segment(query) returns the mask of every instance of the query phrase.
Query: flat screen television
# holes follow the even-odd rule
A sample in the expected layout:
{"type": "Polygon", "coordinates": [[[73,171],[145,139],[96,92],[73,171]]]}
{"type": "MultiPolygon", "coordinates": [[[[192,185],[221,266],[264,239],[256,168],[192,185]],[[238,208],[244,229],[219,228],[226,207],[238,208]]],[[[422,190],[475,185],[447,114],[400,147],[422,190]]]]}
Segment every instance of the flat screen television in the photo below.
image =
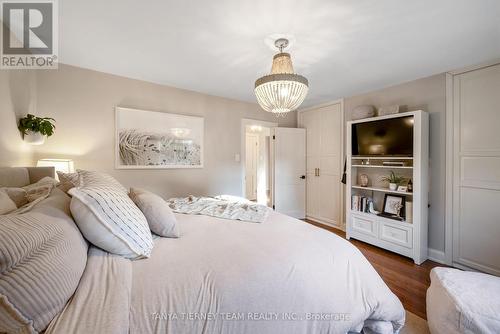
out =
{"type": "Polygon", "coordinates": [[[393,118],[361,123],[356,123],[352,125],[352,156],[402,156],[409,157],[413,156],[413,130],[414,120],[413,116],[405,116],[403,117],[393,118]]]}

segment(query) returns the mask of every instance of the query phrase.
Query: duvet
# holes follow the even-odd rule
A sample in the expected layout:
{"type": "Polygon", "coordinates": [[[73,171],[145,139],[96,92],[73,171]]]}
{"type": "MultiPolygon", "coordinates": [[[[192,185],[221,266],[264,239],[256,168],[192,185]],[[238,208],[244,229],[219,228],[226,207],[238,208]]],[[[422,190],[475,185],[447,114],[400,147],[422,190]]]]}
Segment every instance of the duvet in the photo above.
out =
{"type": "Polygon", "coordinates": [[[79,286],[72,299],[48,327],[46,333],[232,333],[286,334],[295,333],[398,333],[404,323],[405,312],[400,302],[360,252],[348,242],[332,233],[272,211],[266,220],[259,224],[210,217],[176,214],[182,235],[179,239],[156,238],[151,258],[133,261],[109,254],[96,248],[90,248],[87,266],[79,286]]]}

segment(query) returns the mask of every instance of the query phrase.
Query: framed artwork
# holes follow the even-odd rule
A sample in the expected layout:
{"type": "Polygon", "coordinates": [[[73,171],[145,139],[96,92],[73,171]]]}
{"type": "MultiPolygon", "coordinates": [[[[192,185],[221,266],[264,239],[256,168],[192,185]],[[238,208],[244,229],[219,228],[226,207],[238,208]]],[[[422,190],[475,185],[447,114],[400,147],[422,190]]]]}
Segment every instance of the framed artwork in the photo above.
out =
{"type": "Polygon", "coordinates": [[[120,169],[158,169],[181,168],[203,168],[204,136],[204,118],[159,112],[115,107],[115,168],[120,169]]]}
{"type": "Polygon", "coordinates": [[[393,215],[399,217],[404,216],[405,198],[406,197],[398,195],[386,194],[385,193],[383,208],[383,214],[393,215]]]}

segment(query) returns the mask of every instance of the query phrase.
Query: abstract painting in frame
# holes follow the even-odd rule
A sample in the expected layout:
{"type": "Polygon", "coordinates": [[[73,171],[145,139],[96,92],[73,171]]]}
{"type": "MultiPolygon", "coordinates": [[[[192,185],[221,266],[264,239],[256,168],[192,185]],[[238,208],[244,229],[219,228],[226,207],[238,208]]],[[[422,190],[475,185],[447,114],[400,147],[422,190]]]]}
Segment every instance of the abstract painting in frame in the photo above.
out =
{"type": "Polygon", "coordinates": [[[151,111],[140,110],[120,107],[116,107],[116,124],[115,165],[117,169],[158,169],[181,168],[203,168],[204,121],[203,117],[198,117],[151,111]]]}

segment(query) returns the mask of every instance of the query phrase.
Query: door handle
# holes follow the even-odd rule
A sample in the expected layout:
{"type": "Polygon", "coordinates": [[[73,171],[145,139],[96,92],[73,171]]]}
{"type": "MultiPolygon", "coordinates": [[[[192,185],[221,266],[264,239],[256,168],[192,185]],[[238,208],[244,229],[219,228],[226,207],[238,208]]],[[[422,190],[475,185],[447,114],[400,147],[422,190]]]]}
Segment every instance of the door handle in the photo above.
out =
{"type": "Polygon", "coordinates": [[[300,178],[301,179],[306,179],[306,176],[305,175],[301,175],[300,178]]]}

